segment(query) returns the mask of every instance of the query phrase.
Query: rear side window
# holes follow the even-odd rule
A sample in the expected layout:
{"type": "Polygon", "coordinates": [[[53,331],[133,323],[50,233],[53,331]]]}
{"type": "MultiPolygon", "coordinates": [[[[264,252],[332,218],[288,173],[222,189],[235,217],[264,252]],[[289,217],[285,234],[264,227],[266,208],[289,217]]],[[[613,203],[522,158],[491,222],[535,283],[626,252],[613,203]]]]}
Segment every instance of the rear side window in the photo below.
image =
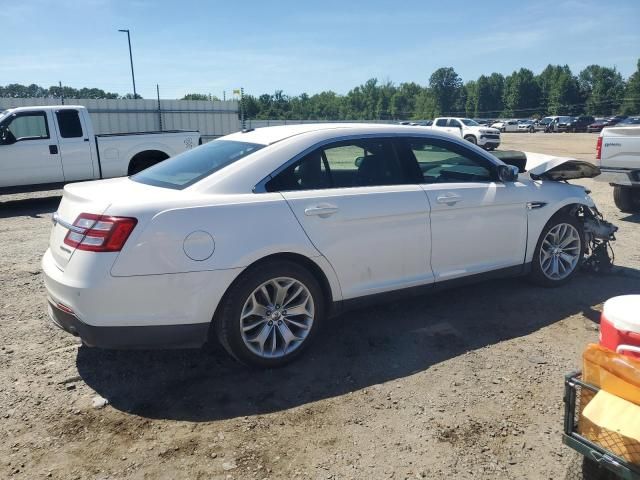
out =
{"type": "Polygon", "coordinates": [[[400,162],[390,141],[386,139],[362,139],[335,143],[314,151],[286,168],[274,176],[265,186],[266,190],[270,192],[370,186],[393,185],[410,183],[406,170],[400,162]]]}
{"type": "Polygon", "coordinates": [[[162,187],[176,189],[183,189],[264,147],[264,145],[226,140],[215,140],[166,160],[151,167],[131,177],[136,182],[162,187]]]}
{"type": "Polygon", "coordinates": [[[75,138],[82,137],[83,133],[78,110],[61,110],[56,112],[56,115],[60,131],[61,138],[75,138]]]}
{"type": "Polygon", "coordinates": [[[443,127],[445,127],[447,123],[447,119],[438,119],[436,122],[436,126],[443,127]]]}

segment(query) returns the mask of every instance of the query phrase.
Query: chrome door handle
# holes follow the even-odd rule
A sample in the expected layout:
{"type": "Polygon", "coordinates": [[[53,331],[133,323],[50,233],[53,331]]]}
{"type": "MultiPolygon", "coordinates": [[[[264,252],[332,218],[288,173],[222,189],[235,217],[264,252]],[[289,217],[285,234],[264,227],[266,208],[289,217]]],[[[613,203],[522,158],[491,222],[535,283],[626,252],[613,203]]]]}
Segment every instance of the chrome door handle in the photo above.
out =
{"type": "Polygon", "coordinates": [[[461,200],[462,198],[460,195],[452,193],[445,193],[447,194],[440,195],[436,198],[437,202],[437,203],[450,205],[450,206],[455,204],[461,200]]]}
{"type": "Polygon", "coordinates": [[[321,204],[316,206],[305,208],[304,212],[306,216],[319,216],[325,218],[331,215],[336,213],[339,209],[335,205],[325,204],[321,204]]]}

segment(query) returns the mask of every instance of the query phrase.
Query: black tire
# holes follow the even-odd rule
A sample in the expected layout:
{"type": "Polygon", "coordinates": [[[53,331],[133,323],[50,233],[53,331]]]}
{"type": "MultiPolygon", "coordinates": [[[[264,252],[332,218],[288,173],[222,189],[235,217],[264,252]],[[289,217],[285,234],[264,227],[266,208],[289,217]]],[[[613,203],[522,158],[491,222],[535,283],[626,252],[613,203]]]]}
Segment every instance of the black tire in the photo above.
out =
{"type": "Polygon", "coordinates": [[[464,139],[475,145],[477,145],[477,140],[475,136],[473,135],[468,135],[464,137],[464,139]]]}
{"type": "Polygon", "coordinates": [[[543,229],[537,243],[534,253],[531,266],[530,280],[541,286],[550,288],[560,286],[570,281],[578,271],[583,259],[585,249],[585,245],[583,228],[577,217],[571,215],[565,212],[558,212],[547,223],[543,229]],[[544,273],[542,268],[541,249],[543,241],[551,229],[558,225],[563,223],[570,224],[577,230],[580,242],[578,256],[578,260],[572,271],[565,277],[561,279],[554,279],[550,278],[544,273]]]}
{"type": "Polygon", "coordinates": [[[584,456],[582,464],[582,480],[615,480],[617,477],[611,472],[602,467],[596,462],[584,456]]]}
{"type": "Polygon", "coordinates": [[[613,196],[615,204],[619,210],[625,213],[635,213],[640,212],[640,188],[636,188],[627,186],[614,186],[613,196]]]}
{"type": "Polygon", "coordinates": [[[318,281],[307,269],[296,263],[288,260],[269,261],[248,269],[239,276],[226,293],[213,321],[213,328],[220,342],[230,355],[240,362],[246,365],[263,368],[273,368],[280,367],[290,362],[303,353],[312,341],[324,320],[326,306],[322,289],[318,281]],[[309,332],[302,343],[293,351],[277,358],[268,358],[262,357],[251,351],[242,338],[240,316],[245,303],[254,290],[265,282],[278,277],[288,277],[296,280],[304,285],[310,293],[314,303],[314,319],[309,332]]]}
{"type": "Polygon", "coordinates": [[[529,129],[529,133],[534,133],[535,131],[534,127],[530,127],[529,129]]]}

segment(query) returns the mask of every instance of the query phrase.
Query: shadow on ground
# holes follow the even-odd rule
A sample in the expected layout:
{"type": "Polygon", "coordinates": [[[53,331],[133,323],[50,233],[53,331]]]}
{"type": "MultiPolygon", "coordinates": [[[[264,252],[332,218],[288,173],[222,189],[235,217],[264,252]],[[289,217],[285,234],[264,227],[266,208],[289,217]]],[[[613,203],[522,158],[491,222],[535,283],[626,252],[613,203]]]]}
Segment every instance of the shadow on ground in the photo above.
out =
{"type": "Polygon", "coordinates": [[[5,201],[0,201],[0,218],[9,218],[21,216],[27,216],[35,218],[39,218],[44,214],[49,214],[55,212],[61,200],[61,195],[51,195],[51,196],[11,200],[5,201]]]}
{"type": "Polygon", "coordinates": [[[472,350],[528,334],[574,314],[582,314],[593,322],[599,317],[594,307],[612,296],[639,292],[640,283],[635,270],[620,268],[615,273],[597,276],[582,274],[569,284],[557,289],[536,288],[520,280],[493,281],[349,313],[328,322],[312,347],[302,358],[284,368],[268,371],[251,370],[232,361],[220,347],[202,350],[158,351],[105,351],[83,347],[78,352],[77,367],[83,380],[99,394],[108,399],[113,407],[142,417],[199,421],[208,421],[277,411],[339,395],[425,370],[433,365],[472,350]]]}

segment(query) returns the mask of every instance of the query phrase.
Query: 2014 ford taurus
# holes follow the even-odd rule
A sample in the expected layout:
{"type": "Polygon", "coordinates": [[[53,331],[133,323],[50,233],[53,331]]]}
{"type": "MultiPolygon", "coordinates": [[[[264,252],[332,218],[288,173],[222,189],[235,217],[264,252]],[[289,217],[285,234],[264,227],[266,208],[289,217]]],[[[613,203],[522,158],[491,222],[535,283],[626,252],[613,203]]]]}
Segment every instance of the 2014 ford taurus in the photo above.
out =
{"type": "Polygon", "coordinates": [[[198,347],[216,336],[229,353],[242,362],[265,367],[279,366],[301,354],[329,315],[385,294],[414,293],[439,286],[504,275],[527,275],[540,284],[551,287],[569,281],[594,243],[594,229],[601,227],[594,203],[584,188],[559,181],[598,174],[598,168],[585,162],[534,155],[509,165],[467,141],[427,129],[394,125],[327,125],[320,124],[265,128],[232,134],[162,162],[131,177],[66,185],[43,262],[50,317],[61,328],[80,337],[86,345],[107,348],[198,347]]]}

